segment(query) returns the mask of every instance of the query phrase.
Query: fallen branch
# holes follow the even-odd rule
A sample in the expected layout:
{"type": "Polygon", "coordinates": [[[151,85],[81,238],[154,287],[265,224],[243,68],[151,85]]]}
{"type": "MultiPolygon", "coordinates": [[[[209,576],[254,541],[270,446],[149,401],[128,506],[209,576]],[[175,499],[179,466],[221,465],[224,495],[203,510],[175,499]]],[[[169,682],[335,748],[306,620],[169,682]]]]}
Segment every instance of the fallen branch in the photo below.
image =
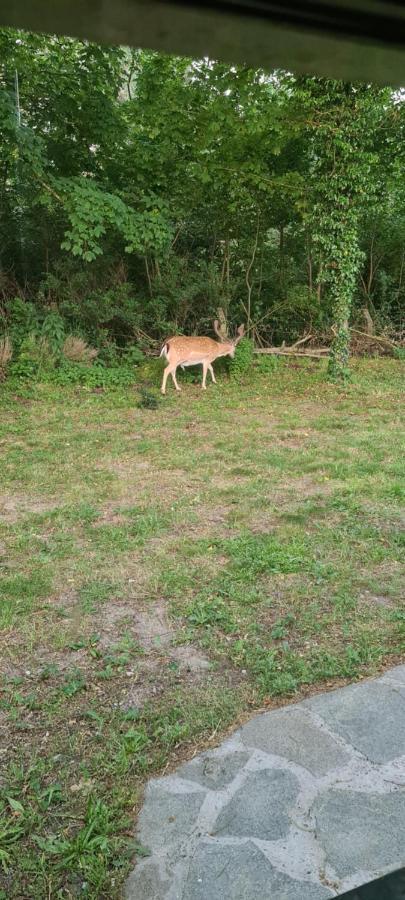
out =
{"type": "Polygon", "coordinates": [[[313,337],[311,333],[309,333],[302,338],[297,341],[292,345],[290,347],[291,351],[292,350],[296,348],[306,342],[313,337]]]}
{"type": "Polygon", "coordinates": [[[328,358],[329,350],[325,349],[322,349],[318,351],[301,351],[284,348],[286,349],[276,348],[255,348],[254,352],[257,354],[268,354],[306,358],[311,358],[319,360],[328,358]]]}
{"type": "Polygon", "coordinates": [[[357,334],[361,336],[367,340],[372,343],[375,342],[379,342],[391,348],[395,348],[401,345],[396,343],[385,337],[374,335],[369,334],[365,332],[359,330],[355,328],[351,328],[351,333],[357,334]]]}

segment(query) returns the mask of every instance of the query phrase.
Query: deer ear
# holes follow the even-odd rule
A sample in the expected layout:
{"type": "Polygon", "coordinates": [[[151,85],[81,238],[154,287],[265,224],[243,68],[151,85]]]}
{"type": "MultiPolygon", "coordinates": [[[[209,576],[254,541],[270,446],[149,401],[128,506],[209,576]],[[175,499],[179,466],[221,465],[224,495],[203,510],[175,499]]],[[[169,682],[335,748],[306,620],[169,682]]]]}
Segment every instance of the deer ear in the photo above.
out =
{"type": "Polygon", "coordinates": [[[237,328],[237,335],[238,335],[235,341],[235,345],[236,344],[244,337],[245,333],[245,326],[246,325],[242,324],[237,328]]]}

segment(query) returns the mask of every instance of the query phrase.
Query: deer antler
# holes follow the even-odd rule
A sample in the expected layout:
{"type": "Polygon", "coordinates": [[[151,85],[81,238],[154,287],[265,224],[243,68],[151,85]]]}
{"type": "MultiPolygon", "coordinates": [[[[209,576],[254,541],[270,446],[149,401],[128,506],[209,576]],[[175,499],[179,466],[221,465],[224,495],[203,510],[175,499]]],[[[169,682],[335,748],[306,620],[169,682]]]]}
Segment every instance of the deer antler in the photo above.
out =
{"type": "Polygon", "coordinates": [[[218,337],[221,342],[223,342],[224,337],[221,328],[220,324],[218,320],[214,320],[214,330],[218,337]]]}
{"type": "Polygon", "coordinates": [[[234,342],[236,346],[239,342],[244,336],[245,334],[245,325],[243,324],[237,328],[237,336],[234,342]]]}

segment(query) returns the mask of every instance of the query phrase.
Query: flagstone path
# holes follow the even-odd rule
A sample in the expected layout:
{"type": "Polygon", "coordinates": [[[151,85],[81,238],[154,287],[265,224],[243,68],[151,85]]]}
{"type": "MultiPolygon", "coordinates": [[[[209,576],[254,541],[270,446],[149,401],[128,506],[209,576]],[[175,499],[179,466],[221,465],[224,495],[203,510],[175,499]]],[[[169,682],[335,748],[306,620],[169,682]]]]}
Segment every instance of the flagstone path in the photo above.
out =
{"type": "Polygon", "coordinates": [[[150,851],[150,856],[138,863],[127,883],[126,900],[270,900],[326,900],[405,864],[405,665],[389,670],[382,677],[316,696],[301,703],[257,715],[213,751],[205,752],[179,767],[172,775],[149,781],[138,823],[137,841],[150,851]]]}

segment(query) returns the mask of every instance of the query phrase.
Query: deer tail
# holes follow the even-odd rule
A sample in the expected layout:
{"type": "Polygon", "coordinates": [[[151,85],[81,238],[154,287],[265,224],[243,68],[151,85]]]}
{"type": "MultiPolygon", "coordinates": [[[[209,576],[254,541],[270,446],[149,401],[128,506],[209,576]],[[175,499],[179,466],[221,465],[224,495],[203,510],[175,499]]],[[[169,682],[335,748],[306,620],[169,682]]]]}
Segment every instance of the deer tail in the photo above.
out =
{"type": "Polygon", "coordinates": [[[169,346],[169,344],[167,341],[163,346],[159,355],[161,357],[165,356],[167,358],[169,346]]]}

